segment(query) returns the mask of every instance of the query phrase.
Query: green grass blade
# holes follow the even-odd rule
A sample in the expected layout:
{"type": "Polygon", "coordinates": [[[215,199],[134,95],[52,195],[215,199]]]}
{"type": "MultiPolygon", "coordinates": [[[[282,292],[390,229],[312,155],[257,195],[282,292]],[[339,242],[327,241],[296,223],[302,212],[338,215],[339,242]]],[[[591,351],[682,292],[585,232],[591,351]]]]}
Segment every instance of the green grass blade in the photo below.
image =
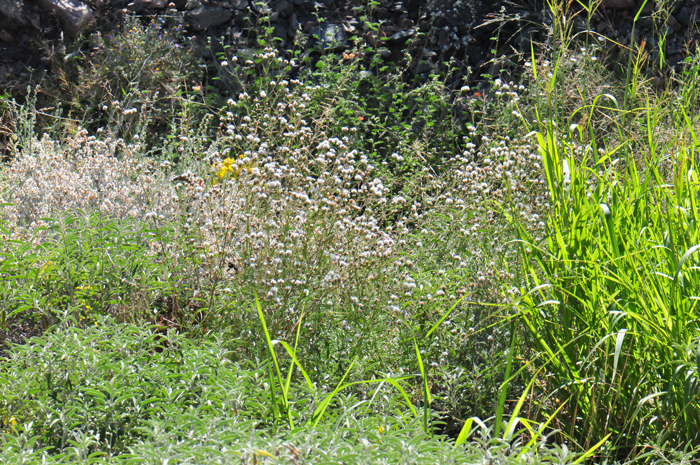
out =
{"type": "Polygon", "coordinates": [[[509,421],[504,431],[504,435],[503,439],[510,440],[512,436],[514,428],[517,424],[518,420],[518,416],[526,398],[528,394],[532,388],[536,379],[534,376],[520,397],[512,413],[509,421]]]}
{"type": "Polygon", "coordinates": [[[609,433],[600,441],[583,454],[575,461],[574,460],[573,465],[584,463],[584,461],[593,455],[597,449],[605,443],[610,437],[613,433],[609,433]]]}
{"type": "Polygon", "coordinates": [[[424,413],[423,426],[426,433],[429,434],[428,428],[429,412],[432,402],[432,398],[430,392],[427,373],[425,369],[417,342],[414,336],[413,340],[418,364],[418,365],[422,379],[423,394],[424,398],[424,403],[423,407],[424,413]]]}
{"type": "Polygon", "coordinates": [[[466,420],[463,426],[460,431],[455,443],[455,447],[456,447],[465,442],[468,438],[471,433],[472,425],[474,421],[474,417],[473,417],[466,420]]]}
{"type": "Polygon", "coordinates": [[[569,401],[565,401],[550,415],[547,418],[545,422],[539,425],[537,432],[533,434],[530,440],[520,452],[519,455],[521,456],[524,454],[534,446],[538,438],[541,437],[545,430],[551,422],[568,402],[569,401]]]}
{"type": "MultiPolygon", "coordinates": [[[[290,366],[290,373],[294,365],[300,370],[308,387],[313,390],[314,388],[310,378],[308,374],[304,369],[296,356],[296,348],[292,349],[286,342],[278,340],[272,342],[282,345],[284,347],[291,359],[290,366]]],[[[288,375],[287,393],[289,390],[289,380],[292,375],[288,375]]]]}
{"type": "Polygon", "coordinates": [[[681,270],[684,264],[691,255],[700,249],[700,244],[699,244],[692,247],[685,252],[679,261],[678,265],[673,278],[674,282],[679,283],[679,278],[681,274],[681,270]]]}
{"type": "Polygon", "coordinates": [[[310,388],[313,389],[310,380],[308,376],[301,366],[296,356],[302,323],[304,315],[304,313],[302,310],[297,326],[294,347],[292,351],[286,342],[280,341],[280,342],[287,351],[291,359],[290,364],[288,371],[285,389],[288,393],[290,388],[295,363],[301,371],[310,388]]]}
{"type": "MultiPolygon", "coordinates": [[[[516,336],[516,331],[515,320],[512,320],[511,325],[511,342],[506,367],[505,380],[501,387],[501,390],[499,400],[496,411],[495,428],[494,436],[498,437],[500,433],[502,418],[504,410],[509,384],[511,380],[512,362],[513,362],[516,336]]],[[[525,392],[527,392],[527,388],[525,392]]]]}
{"type": "Polygon", "coordinates": [[[324,414],[330,403],[337,394],[345,388],[353,384],[343,384],[347,376],[354,365],[355,360],[353,360],[334,390],[326,396],[319,406],[315,410],[310,421],[312,427],[316,427],[324,414]]]}
{"type": "Polygon", "coordinates": [[[425,337],[426,339],[431,336],[431,335],[443,322],[461,302],[464,298],[464,296],[461,296],[455,303],[431,328],[426,334],[425,337]]]}
{"type": "Polygon", "coordinates": [[[533,42],[530,42],[531,54],[531,62],[533,77],[535,82],[537,82],[538,78],[537,65],[533,42]]]}
{"type": "MultiPolygon", "coordinates": [[[[398,382],[398,380],[393,378],[386,378],[383,380],[389,383],[397,389],[404,399],[407,405],[412,412],[415,418],[418,418],[419,416],[417,411],[411,402],[408,395],[398,382]]],[[[401,379],[407,379],[406,377],[401,379]]]]}
{"type": "MultiPolygon", "coordinates": [[[[288,409],[288,398],[280,368],[279,367],[279,363],[275,353],[273,341],[271,339],[266,323],[262,308],[256,294],[255,302],[258,316],[262,326],[270,358],[273,363],[278,384],[279,383],[282,394],[282,408],[285,413],[288,409]]],[[[274,383],[271,382],[271,388],[274,396],[274,383]]],[[[273,398],[273,404],[275,401],[273,398]]]]}
{"type": "Polygon", "coordinates": [[[342,384],[352,365],[351,365],[341,381],[334,390],[334,391],[328,394],[317,408],[309,421],[309,426],[313,427],[317,426],[320,420],[333,399],[340,392],[349,387],[360,384],[388,383],[395,387],[403,397],[414,416],[417,420],[419,417],[418,413],[410,401],[410,397],[400,385],[398,381],[412,378],[414,376],[408,376],[396,378],[385,378],[366,380],[355,381],[348,383],[342,384]]]}
{"type": "Polygon", "coordinates": [[[612,380],[613,382],[617,373],[619,360],[625,335],[626,335],[627,331],[626,329],[621,329],[618,333],[616,340],[615,351],[614,355],[613,372],[612,380]]]}
{"type": "Polygon", "coordinates": [[[455,447],[465,442],[471,434],[472,428],[473,423],[477,423],[481,427],[483,431],[488,431],[488,427],[482,420],[477,417],[471,417],[465,422],[455,443],[455,447]]]}

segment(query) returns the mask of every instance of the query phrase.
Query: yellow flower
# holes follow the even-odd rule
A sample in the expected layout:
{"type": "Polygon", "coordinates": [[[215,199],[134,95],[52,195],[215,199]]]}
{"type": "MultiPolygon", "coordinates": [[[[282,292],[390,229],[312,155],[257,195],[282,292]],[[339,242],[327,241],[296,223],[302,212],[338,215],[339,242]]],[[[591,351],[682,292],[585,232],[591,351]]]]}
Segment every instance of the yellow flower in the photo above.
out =
{"type": "Polygon", "coordinates": [[[218,169],[216,173],[217,178],[221,180],[225,179],[229,173],[235,172],[234,176],[237,176],[240,170],[236,170],[235,164],[235,160],[231,158],[226,158],[221,164],[218,169]]]}
{"type": "MultiPolygon", "coordinates": [[[[216,174],[217,180],[214,181],[214,185],[220,181],[222,181],[228,177],[232,177],[236,179],[239,177],[242,170],[251,170],[253,166],[252,162],[246,163],[242,166],[237,164],[236,160],[233,158],[227,158],[217,167],[216,174]]],[[[243,159],[245,155],[240,155],[238,159],[243,159]]]]}

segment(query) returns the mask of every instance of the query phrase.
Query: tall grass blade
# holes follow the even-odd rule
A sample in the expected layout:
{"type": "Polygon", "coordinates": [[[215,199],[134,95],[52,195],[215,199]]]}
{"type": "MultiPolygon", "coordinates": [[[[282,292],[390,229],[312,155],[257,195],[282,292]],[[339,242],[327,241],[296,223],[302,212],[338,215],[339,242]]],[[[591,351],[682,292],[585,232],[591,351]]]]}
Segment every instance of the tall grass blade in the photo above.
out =
{"type": "MultiPolygon", "coordinates": [[[[268,351],[269,356],[275,371],[276,379],[279,384],[282,396],[281,403],[281,411],[278,413],[273,377],[272,370],[270,374],[271,381],[270,385],[273,408],[273,413],[278,414],[289,414],[288,401],[287,393],[285,389],[285,384],[281,372],[274,348],[274,345],[268,330],[262,308],[256,295],[255,300],[258,316],[262,326],[268,351]]],[[[294,427],[293,426],[290,422],[290,427],[294,427]]],[[[289,421],[291,422],[291,417],[289,417],[289,421]]]]}
{"type": "Polygon", "coordinates": [[[424,396],[423,409],[423,427],[426,434],[430,434],[428,428],[430,408],[432,403],[432,399],[429,386],[427,373],[425,369],[417,342],[415,336],[413,339],[415,351],[420,372],[422,378],[423,398],[424,396]]]}
{"type": "Polygon", "coordinates": [[[573,465],[583,463],[590,457],[594,454],[596,450],[602,446],[610,437],[613,433],[608,433],[604,438],[589,449],[583,454],[575,461],[574,460],[573,465]]]}
{"type": "MultiPolygon", "coordinates": [[[[564,401],[552,414],[549,414],[545,422],[540,424],[536,432],[531,431],[531,439],[520,452],[521,456],[527,453],[535,444],[538,438],[542,436],[544,432],[549,425],[557,416],[562,409],[567,405],[568,401],[564,401]]],[[[521,420],[522,423],[527,425],[529,423],[524,420],[521,420]]]]}
{"type": "Polygon", "coordinates": [[[300,371],[308,387],[313,390],[313,384],[308,374],[304,369],[300,363],[296,355],[297,351],[296,346],[293,350],[286,342],[278,340],[274,340],[272,344],[279,344],[283,346],[291,359],[290,364],[290,371],[288,374],[286,387],[285,385],[286,392],[289,392],[291,380],[291,373],[294,366],[296,366],[300,371]]]}
{"type": "Polygon", "coordinates": [[[319,406],[316,409],[313,414],[310,422],[312,427],[316,427],[330,404],[334,397],[340,392],[347,387],[356,383],[343,384],[347,376],[354,365],[357,359],[353,359],[334,390],[326,396],[319,406]]]}
{"type": "Polygon", "coordinates": [[[462,301],[464,298],[464,296],[461,296],[455,303],[430,329],[426,334],[425,337],[426,339],[431,336],[431,335],[444,321],[452,312],[462,301]]]}
{"type": "Polygon", "coordinates": [[[466,421],[461,430],[455,443],[455,447],[456,447],[465,442],[469,437],[472,431],[472,427],[473,423],[477,423],[481,427],[483,431],[488,431],[488,427],[482,420],[477,417],[471,417],[466,421]]]}
{"type": "Polygon", "coordinates": [[[474,417],[470,417],[472,418],[467,419],[462,427],[458,436],[455,442],[455,447],[456,447],[465,442],[468,438],[471,433],[472,425],[474,421],[474,417]]]}
{"type": "Polygon", "coordinates": [[[302,323],[304,315],[304,312],[302,311],[298,322],[296,331],[294,349],[292,350],[286,342],[280,340],[279,342],[286,350],[290,357],[290,365],[288,370],[286,383],[284,391],[289,392],[292,377],[295,365],[299,368],[309,387],[313,390],[313,386],[308,375],[299,362],[296,356],[302,323]]]}
{"type": "Polygon", "coordinates": [[[526,398],[528,394],[532,388],[536,379],[534,376],[521,395],[511,415],[508,423],[505,427],[503,439],[508,440],[512,439],[512,436],[519,420],[518,416],[526,398]]]}
{"type": "Polygon", "coordinates": [[[685,252],[679,261],[677,268],[673,277],[674,282],[678,283],[680,279],[682,285],[682,279],[681,270],[684,264],[691,255],[700,249],[700,244],[699,244],[692,247],[685,252]]]}
{"type": "Polygon", "coordinates": [[[398,382],[412,378],[414,376],[407,376],[395,378],[388,377],[376,379],[355,381],[343,384],[342,383],[352,366],[352,364],[345,373],[341,382],[339,382],[334,391],[328,394],[317,408],[309,421],[309,426],[313,427],[317,426],[334,397],[345,389],[352,386],[362,384],[389,383],[397,389],[405,401],[415,418],[419,420],[419,415],[412,403],[408,395],[398,382]]]}
{"type": "Polygon", "coordinates": [[[618,333],[616,340],[613,368],[613,375],[612,380],[613,382],[618,372],[618,365],[623,343],[625,336],[627,332],[627,329],[621,329],[618,333]]]}
{"type": "MultiPolygon", "coordinates": [[[[512,363],[514,355],[516,336],[516,331],[515,320],[511,320],[511,342],[508,355],[506,367],[505,380],[501,386],[501,390],[498,404],[497,404],[494,436],[498,437],[500,433],[503,413],[504,411],[508,388],[511,380],[512,363]]],[[[527,394],[528,389],[526,389],[524,394],[527,394]]]]}

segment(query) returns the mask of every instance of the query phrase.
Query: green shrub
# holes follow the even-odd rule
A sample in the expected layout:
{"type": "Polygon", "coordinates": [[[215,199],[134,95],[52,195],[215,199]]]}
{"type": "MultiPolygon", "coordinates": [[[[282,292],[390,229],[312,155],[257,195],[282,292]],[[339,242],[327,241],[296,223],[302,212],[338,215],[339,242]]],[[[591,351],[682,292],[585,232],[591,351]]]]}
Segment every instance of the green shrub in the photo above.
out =
{"type": "MultiPolygon", "coordinates": [[[[365,396],[338,395],[318,427],[292,430],[275,425],[269,408],[267,367],[254,362],[232,363],[226,333],[196,341],[159,326],[117,324],[110,318],[97,318],[85,328],[77,327],[78,321],[65,320],[60,326],[25,345],[13,346],[0,369],[0,455],[9,463],[149,463],[167,461],[182,463],[218,463],[236,461],[247,463],[336,463],[340,461],[356,463],[481,463],[570,463],[578,457],[565,449],[545,450],[543,442],[533,451],[499,441],[476,442],[468,447],[458,446],[443,437],[428,437],[406,409],[404,398],[394,396],[383,382],[365,396]]],[[[310,415],[322,396],[294,382],[290,391],[295,413],[310,415]]],[[[257,340],[264,347],[263,337],[257,340]]]]}
{"type": "Polygon", "coordinates": [[[63,120],[67,129],[75,131],[85,127],[95,134],[98,129],[115,138],[122,137],[129,140],[136,134],[144,135],[145,128],[150,126],[149,140],[165,132],[187,96],[201,94],[201,75],[193,44],[183,36],[183,25],[170,27],[160,20],[156,20],[145,26],[136,17],[128,19],[109,33],[94,32],[87,40],[90,53],[80,51],[84,44],[79,42],[72,46],[78,49],[67,55],[65,60],[56,57],[54,65],[56,72],[43,86],[42,94],[54,99],[52,104],[64,109],[67,119],[63,120]]]}

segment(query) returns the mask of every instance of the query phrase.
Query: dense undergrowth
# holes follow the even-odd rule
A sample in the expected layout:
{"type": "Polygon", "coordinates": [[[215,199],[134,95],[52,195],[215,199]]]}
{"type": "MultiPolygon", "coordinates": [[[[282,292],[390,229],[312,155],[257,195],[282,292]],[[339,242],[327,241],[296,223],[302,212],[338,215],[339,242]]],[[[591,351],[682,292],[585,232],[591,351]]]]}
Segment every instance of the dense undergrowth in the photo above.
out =
{"type": "Polygon", "coordinates": [[[608,71],[593,40],[582,45],[571,37],[564,14],[552,6],[551,36],[539,51],[521,56],[522,75],[517,84],[494,76],[487,88],[448,87],[439,75],[424,83],[404,83],[399,69],[382,67],[377,47],[322,55],[317,63],[298,72],[294,54],[285,57],[263,44],[256,52],[209,48],[215,60],[197,67],[197,55],[175,27],[132,22],[108,37],[96,36],[93,61],[66,64],[62,84],[39,92],[22,105],[3,98],[1,110],[9,132],[0,190],[3,203],[0,322],[7,341],[21,338],[23,331],[44,333],[22,345],[4,344],[0,378],[0,459],[7,463],[231,463],[551,463],[689,462],[698,446],[698,299],[698,58],[692,57],[666,90],[653,89],[644,76],[645,49],[628,50],[631,71],[622,81],[608,71]],[[48,95],[71,95],[52,113],[36,104],[48,95]],[[199,70],[208,68],[209,85],[201,86],[199,70]]]}

